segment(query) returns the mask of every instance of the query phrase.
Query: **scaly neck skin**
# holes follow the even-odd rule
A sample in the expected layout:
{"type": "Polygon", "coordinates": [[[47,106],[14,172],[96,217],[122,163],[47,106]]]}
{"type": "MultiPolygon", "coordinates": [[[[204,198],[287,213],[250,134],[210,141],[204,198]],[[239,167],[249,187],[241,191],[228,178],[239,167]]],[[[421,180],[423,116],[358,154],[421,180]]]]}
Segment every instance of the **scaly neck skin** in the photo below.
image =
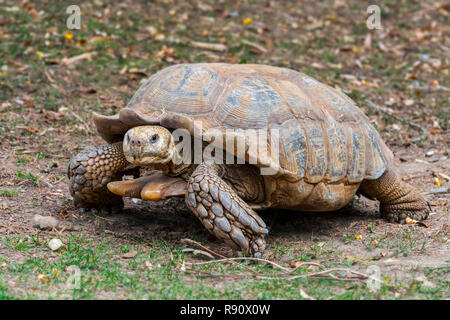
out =
{"type": "Polygon", "coordinates": [[[174,152],[171,160],[166,163],[156,164],[151,165],[152,168],[163,171],[164,173],[170,176],[177,176],[181,175],[189,170],[189,169],[192,165],[189,163],[186,164],[182,162],[182,159],[178,152],[174,152]]]}

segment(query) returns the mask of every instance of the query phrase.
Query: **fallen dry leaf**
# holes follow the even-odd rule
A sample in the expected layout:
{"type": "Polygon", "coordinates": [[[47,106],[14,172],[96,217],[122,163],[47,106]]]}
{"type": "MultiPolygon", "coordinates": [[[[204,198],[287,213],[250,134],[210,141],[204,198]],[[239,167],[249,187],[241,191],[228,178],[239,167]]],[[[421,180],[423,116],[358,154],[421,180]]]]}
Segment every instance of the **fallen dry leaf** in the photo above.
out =
{"type": "Polygon", "coordinates": [[[38,12],[33,8],[33,10],[32,8],[29,12],[29,14],[33,20],[38,21],[40,21],[41,18],[38,12]]]}
{"type": "Polygon", "coordinates": [[[207,43],[203,42],[191,41],[189,45],[195,48],[208,50],[222,52],[226,51],[229,49],[224,44],[218,43],[207,43]]]}
{"type": "Polygon", "coordinates": [[[94,55],[94,52],[90,52],[82,54],[69,58],[63,58],[60,64],[62,66],[67,66],[78,62],[82,60],[89,59],[94,55]]]}
{"type": "Polygon", "coordinates": [[[31,133],[34,133],[38,132],[38,129],[37,129],[33,127],[26,127],[26,130],[31,133]]]}

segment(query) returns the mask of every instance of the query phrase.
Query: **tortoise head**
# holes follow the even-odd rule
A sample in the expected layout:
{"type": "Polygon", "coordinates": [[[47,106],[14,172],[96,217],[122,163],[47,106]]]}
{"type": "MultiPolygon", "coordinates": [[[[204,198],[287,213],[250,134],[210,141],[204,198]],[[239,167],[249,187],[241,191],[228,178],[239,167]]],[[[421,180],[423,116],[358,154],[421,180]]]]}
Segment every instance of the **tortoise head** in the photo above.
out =
{"type": "Polygon", "coordinates": [[[174,140],[169,130],[160,126],[152,126],[151,125],[134,127],[126,132],[123,141],[123,149],[126,159],[131,163],[140,166],[149,166],[169,163],[173,158],[176,151],[174,140]]]}

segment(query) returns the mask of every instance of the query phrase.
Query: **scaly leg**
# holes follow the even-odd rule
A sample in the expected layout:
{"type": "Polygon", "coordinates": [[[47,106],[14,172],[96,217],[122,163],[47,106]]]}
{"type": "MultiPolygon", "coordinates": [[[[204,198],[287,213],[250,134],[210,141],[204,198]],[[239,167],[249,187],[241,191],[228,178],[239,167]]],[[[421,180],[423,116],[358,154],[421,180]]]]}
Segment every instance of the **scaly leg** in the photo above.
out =
{"type": "Polygon", "coordinates": [[[236,193],[218,174],[218,167],[213,164],[202,163],[198,166],[189,179],[186,200],[187,205],[208,230],[217,237],[223,240],[234,249],[238,250],[242,250],[244,254],[249,254],[255,257],[261,257],[265,246],[264,236],[268,233],[265,223],[236,193]]]}
{"type": "Polygon", "coordinates": [[[69,189],[74,201],[75,206],[82,208],[87,208],[117,205],[121,206],[123,204],[122,197],[113,194],[107,189],[107,185],[110,181],[121,180],[125,170],[131,167],[124,156],[122,148],[122,142],[90,148],[84,150],[72,158],[68,167],[69,189]]]}
{"type": "Polygon", "coordinates": [[[408,184],[402,181],[392,169],[388,169],[381,177],[376,180],[364,180],[361,185],[360,189],[365,194],[380,201],[380,211],[389,221],[394,222],[404,223],[407,217],[418,221],[426,219],[430,212],[430,207],[428,203],[418,191],[408,184]]]}

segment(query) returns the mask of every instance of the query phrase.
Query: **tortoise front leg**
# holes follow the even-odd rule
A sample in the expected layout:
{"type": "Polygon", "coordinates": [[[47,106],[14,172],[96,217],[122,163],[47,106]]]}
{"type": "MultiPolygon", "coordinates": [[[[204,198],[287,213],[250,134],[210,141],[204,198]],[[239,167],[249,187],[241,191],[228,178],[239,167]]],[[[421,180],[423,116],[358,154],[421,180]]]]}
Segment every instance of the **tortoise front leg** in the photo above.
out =
{"type": "Polygon", "coordinates": [[[392,169],[388,169],[381,177],[375,180],[364,180],[360,187],[361,191],[365,194],[380,201],[380,211],[382,215],[386,217],[389,221],[394,222],[404,223],[407,217],[418,221],[426,219],[431,211],[428,203],[420,193],[414,188],[408,184],[402,181],[392,169]]]}
{"type": "Polygon", "coordinates": [[[107,189],[107,185],[110,181],[121,180],[125,170],[131,168],[123,153],[122,142],[102,146],[87,148],[72,158],[68,167],[69,189],[74,201],[74,205],[81,208],[87,208],[118,205],[121,206],[123,203],[122,197],[113,194],[107,189]]]}
{"type": "Polygon", "coordinates": [[[265,246],[264,236],[269,233],[264,222],[236,193],[218,174],[218,168],[216,165],[203,163],[198,166],[189,179],[186,200],[187,205],[197,217],[210,232],[236,250],[242,250],[244,254],[249,254],[255,257],[261,257],[265,246]]]}

